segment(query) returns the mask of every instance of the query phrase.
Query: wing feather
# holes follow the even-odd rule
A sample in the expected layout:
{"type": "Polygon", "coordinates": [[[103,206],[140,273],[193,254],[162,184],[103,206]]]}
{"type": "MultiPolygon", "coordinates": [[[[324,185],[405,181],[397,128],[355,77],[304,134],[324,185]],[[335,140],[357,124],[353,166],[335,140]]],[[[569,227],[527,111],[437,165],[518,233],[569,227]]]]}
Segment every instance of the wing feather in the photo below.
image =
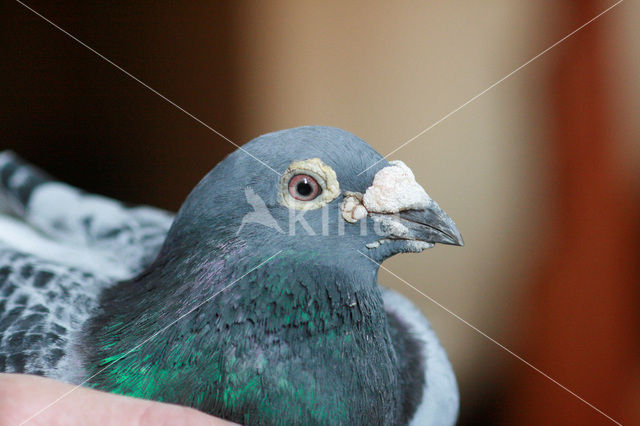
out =
{"type": "Polygon", "coordinates": [[[422,400],[410,422],[411,425],[436,425],[441,426],[454,425],[457,418],[459,406],[459,394],[454,373],[446,354],[430,324],[420,311],[406,298],[393,290],[381,288],[386,311],[401,320],[408,328],[409,333],[422,343],[423,371],[416,374],[425,374],[425,381],[422,396],[422,400]]]}
{"type": "Polygon", "coordinates": [[[97,298],[100,290],[111,284],[110,280],[102,279],[89,272],[43,260],[31,255],[18,251],[0,242],[0,372],[38,374],[65,380],[73,381],[69,373],[82,374],[77,365],[72,369],[62,367],[73,362],[73,352],[74,337],[82,325],[97,306],[97,298]]]}
{"type": "Polygon", "coordinates": [[[173,220],[173,215],[160,209],[144,206],[128,207],[115,200],[102,196],[86,193],[69,185],[56,181],[40,170],[26,163],[15,154],[9,151],[2,151],[0,155],[0,191],[3,195],[5,209],[9,210],[28,225],[42,233],[52,240],[77,248],[88,249],[105,258],[107,262],[116,263],[127,269],[131,275],[139,272],[155,258],[164,240],[173,220]]]}

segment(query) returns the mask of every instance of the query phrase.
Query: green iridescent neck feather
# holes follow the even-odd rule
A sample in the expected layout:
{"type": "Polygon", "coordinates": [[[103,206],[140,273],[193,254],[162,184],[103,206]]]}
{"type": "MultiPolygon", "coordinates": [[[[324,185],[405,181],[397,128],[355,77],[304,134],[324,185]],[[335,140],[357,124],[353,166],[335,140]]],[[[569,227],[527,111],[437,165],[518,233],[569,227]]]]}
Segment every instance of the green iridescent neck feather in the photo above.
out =
{"type": "Polygon", "coordinates": [[[398,406],[398,363],[391,343],[381,296],[376,283],[376,270],[360,268],[336,270],[318,254],[310,263],[309,253],[299,252],[286,253],[237,280],[263,260],[227,247],[221,257],[199,265],[177,264],[162,258],[136,279],[121,283],[104,295],[102,303],[103,313],[90,323],[86,333],[88,374],[95,374],[90,385],[104,390],[139,397],[188,405],[234,421],[255,424],[288,424],[301,421],[308,424],[359,423],[364,419],[386,423],[397,417],[398,406]],[[212,298],[191,313],[184,316],[190,309],[212,298]],[[211,298],[215,294],[235,280],[233,285],[211,298]]]}

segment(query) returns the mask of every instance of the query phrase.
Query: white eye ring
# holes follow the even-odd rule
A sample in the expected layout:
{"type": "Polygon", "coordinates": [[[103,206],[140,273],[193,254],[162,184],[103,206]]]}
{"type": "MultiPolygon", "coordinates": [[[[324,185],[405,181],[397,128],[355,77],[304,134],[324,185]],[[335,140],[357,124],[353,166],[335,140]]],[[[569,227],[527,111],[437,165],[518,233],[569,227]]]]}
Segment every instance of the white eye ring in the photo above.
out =
{"type": "Polygon", "coordinates": [[[310,210],[319,208],[329,203],[340,194],[340,190],[335,171],[324,163],[318,157],[305,160],[292,162],[282,176],[280,182],[279,203],[290,208],[301,210],[310,210]],[[305,175],[314,180],[318,187],[317,192],[312,198],[297,197],[291,193],[290,184],[298,175],[305,175]]]}

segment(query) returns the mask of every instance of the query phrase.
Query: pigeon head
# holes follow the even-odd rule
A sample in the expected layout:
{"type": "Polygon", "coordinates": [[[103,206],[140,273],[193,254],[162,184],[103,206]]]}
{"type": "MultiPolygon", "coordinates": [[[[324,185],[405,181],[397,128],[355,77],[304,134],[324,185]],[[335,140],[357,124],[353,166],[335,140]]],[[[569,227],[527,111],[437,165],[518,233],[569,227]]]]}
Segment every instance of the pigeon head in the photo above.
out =
{"type": "Polygon", "coordinates": [[[400,410],[400,363],[394,350],[377,278],[377,265],[358,252],[378,261],[400,252],[419,251],[436,243],[463,244],[453,221],[431,200],[404,163],[388,162],[366,143],[348,132],[329,127],[304,127],[267,134],[251,141],[219,163],[193,190],[179,211],[158,257],[141,275],[106,290],[101,299],[101,314],[92,319],[86,330],[86,350],[92,385],[109,391],[166,401],[178,401],[244,424],[397,424],[400,410]]]}
{"type": "Polygon", "coordinates": [[[321,258],[338,253],[352,253],[356,249],[378,261],[400,252],[419,252],[437,243],[462,245],[462,239],[454,223],[416,181],[410,169],[403,162],[388,162],[367,143],[348,132],[333,127],[309,126],[275,132],[258,137],[230,155],[211,171],[190,194],[176,218],[174,229],[169,238],[173,245],[181,241],[184,247],[199,246],[201,242],[240,239],[251,249],[273,252],[284,248],[298,250],[321,258]]]}

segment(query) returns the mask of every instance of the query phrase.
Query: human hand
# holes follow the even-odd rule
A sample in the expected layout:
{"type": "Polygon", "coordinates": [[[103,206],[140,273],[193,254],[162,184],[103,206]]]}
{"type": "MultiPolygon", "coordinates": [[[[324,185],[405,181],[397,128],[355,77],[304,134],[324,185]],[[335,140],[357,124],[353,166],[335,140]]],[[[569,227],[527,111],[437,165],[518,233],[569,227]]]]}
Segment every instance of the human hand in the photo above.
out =
{"type": "MultiPolygon", "coordinates": [[[[141,426],[152,425],[187,425],[228,426],[234,424],[223,420],[209,416],[192,408],[117,395],[82,387],[75,390],[28,421],[28,425],[137,425],[141,426]]],[[[0,374],[0,425],[19,425],[23,422],[67,392],[74,388],[73,385],[38,376],[19,374],[0,374]]]]}

